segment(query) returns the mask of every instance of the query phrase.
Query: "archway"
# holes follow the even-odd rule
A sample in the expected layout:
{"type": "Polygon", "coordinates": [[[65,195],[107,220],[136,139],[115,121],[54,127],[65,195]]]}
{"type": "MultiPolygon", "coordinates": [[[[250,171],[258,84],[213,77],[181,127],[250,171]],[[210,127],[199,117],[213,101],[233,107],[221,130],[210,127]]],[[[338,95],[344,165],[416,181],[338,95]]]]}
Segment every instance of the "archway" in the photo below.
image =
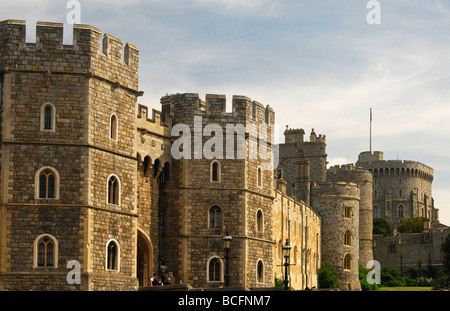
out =
{"type": "Polygon", "coordinates": [[[137,248],[137,277],[139,281],[139,286],[150,286],[149,281],[151,274],[153,270],[153,255],[151,243],[147,237],[138,229],[137,248]]]}

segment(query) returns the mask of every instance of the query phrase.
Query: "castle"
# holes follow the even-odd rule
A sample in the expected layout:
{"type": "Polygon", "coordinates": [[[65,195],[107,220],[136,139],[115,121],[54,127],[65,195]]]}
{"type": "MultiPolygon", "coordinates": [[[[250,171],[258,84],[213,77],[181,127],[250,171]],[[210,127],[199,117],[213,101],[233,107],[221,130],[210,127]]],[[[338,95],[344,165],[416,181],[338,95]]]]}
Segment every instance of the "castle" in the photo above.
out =
{"type": "MultiPolygon", "coordinates": [[[[204,101],[195,93],[166,95],[161,98],[161,112],[139,105],[138,70],[139,52],[136,47],[88,25],[74,25],[73,45],[62,45],[63,24],[37,22],[36,44],[25,42],[25,21],[7,20],[0,23],[0,100],[1,112],[0,215],[0,290],[134,290],[148,285],[153,272],[163,278],[180,279],[196,288],[209,288],[229,279],[229,285],[236,288],[273,287],[275,278],[283,279],[283,247],[287,241],[290,247],[290,285],[295,289],[318,287],[317,273],[321,262],[329,262],[336,268],[342,289],[359,290],[358,262],[365,264],[374,258],[372,233],[373,205],[387,190],[375,188],[383,183],[376,174],[384,174],[369,155],[355,165],[327,168],[326,137],[312,131],[309,141],[304,141],[304,130],[286,128],[285,143],[276,146],[271,138],[275,121],[275,110],[244,96],[233,96],[231,112],[226,112],[225,96],[208,94],[204,101]],[[279,147],[279,166],[270,168],[267,158],[252,153],[257,149],[273,153],[279,147]],[[232,243],[226,260],[223,243],[226,232],[232,237],[232,243]],[[81,278],[75,283],[67,275],[75,266],[81,278]],[[257,128],[267,130],[266,135],[254,135],[257,128]],[[217,140],[219,131],[228,135],[217,140]]],[[[425,189],[420,185],[411,203],[403,201],[403,216],[411,210],[438,218],[432,201],[430,180],[425,189]]],[[[378,202],[375,210],[391,217],[395,198],[378,202]]],[[[429,181],[430,170],[413,171],[429,181]]]]}

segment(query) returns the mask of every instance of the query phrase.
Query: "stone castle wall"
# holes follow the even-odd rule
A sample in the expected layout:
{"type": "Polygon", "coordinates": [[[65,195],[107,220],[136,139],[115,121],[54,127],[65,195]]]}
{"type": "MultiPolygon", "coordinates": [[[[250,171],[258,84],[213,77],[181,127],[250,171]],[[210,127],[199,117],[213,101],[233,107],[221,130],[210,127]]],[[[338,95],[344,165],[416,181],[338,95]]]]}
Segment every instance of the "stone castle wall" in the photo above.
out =
{"type": "Polygon", "coordinates": [[[282,254],[282,248],[288,238],[291,251],[290,264],[295,264],[289,267],[290,275],[290,284],[293,289],[300,290],[313,287],[318,288],[318,271],[321,261],[321,217],[309,206],[302,202],[297,201],[286,195],[284,187],[279,187],[275,194],[274,209],[274,235],[276,243],[276,251],[274,255],[274,267],[276,277],[283,280],[285,271],[283,265],[285,261],[282,254]]]}
{"type": "Polygon", "coordinates": [[[434,268],[442,268],[443,257],[439,247],[450,230],[445,230],[426,230],[422,233],[417,233],[397,234],[390,237],[384,237],[380,235],[374,235],[374,258],[379,261],[382,267],[389,267],[397,269],[403,275],[407,275],[410,270],[428,269],[430,266],[434,268]]]}

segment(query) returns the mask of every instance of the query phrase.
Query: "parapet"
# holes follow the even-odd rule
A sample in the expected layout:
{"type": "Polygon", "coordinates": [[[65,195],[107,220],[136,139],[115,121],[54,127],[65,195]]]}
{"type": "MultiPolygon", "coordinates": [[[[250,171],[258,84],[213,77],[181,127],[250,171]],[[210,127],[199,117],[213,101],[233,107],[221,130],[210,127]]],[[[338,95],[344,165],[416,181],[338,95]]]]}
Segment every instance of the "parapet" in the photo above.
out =
{"type": "Polygon", "coordinates": [[[170,127],[171,125],[171,118],[170,116],[166,116],[166,118],[162,118],[162,114],[159,110],[152,109],[152,117],[150,118],[149,119],[148,114],[149,109],[148,107],[140,104],[138,104],[138,109],[137,118],[142,120],[143,121],[162,126],[170,127]]]}
{"type": "Polygon", "coordinates": [[[433,168],[429,166],[417,161],[399,160],[380,160],[382,161],[362,162],[358,162],[357,165],[372,172],[374,177],[387,176],[396,176],[413,177],[417,177],[425,180],[428,182],[432,182],[434,178],[434,172],[433,168]]]}
{"type": "Polygon", "coordinates": [[[319,197],[327,198],[338,197],[348,199],[355,199],[360,200],[360,189],[358,185],[354,182],[340,181],[328,181],[326,182],[318,183],[314,183],[311,188],[311,199],[319,197]]]}
{"type": "MultiPolygon", "coordinates": [[[[304,141],[304,137],[305,133],[304,129],[300,128],[293,129],[286,125],[286,129],[284,133],[285,137],[285,143],[287,144],[300,143],[309,143],[304,141]]],[[[326,135],[319,134],[319,135],[316,134],[314,128],[313,128],[310,135],[310,143],[319,143],[323,144],[326,143],[326,135]]]]}
{"type": "Polygon", "coordinates": [[[68,73],[86,74],[110,81],[124,87],[137,91],[138,85],[138,66],[139,52],[134,45],[127,43],[124,48],[121,40],[109,34],[104,34],[103,39],[100,30],[92,26],[77,24],[73,25],[73,45],[63,45],[63,23],[36,22],[36,43],[26,43],[26,22],[22,20],[6,20],[0,22],[0,61],[0,70],[9,71],[26,71],[68,73]]]}
{"type": "Polygon", "coordinates": [[[184,93],[180,94],[167,95],[161,98],[162,112],[169,114],[175,119],[177,119],[196,115],[208,117],[230,117],[234,119],[236,123],[240,122],[243,124],[251,123],[262,124],[264,123],[273,125],[275,121],[275,114],[273,109],[269,106],[264,107],[261,103],[252,100],[245,96],[233,96],[232,101],[232,112],[226,112],[226,95],[206,94],[204,101],[200,99],[198,93],[184,93]]]}
{"type": "Polygon", "coordinates": [[[358,167],[353,164],[346,164],[344,165],[337,165],[330,167],[327,171],[327,180],[336,180],[349,181],[353,181],[357,183],[362,182],[372,182],[373,178],[372,172],[369,171],[369,170],[358,167]]]}
{"type": "Polygon", "coordinates": [[[373,153],[369,151],[365,151],[367,152],[361,152],[358,157],[358,162],[365,162],[382,161],[384,157],[384,156],[383,152],[379,151],[374,151],[373,153]]]}

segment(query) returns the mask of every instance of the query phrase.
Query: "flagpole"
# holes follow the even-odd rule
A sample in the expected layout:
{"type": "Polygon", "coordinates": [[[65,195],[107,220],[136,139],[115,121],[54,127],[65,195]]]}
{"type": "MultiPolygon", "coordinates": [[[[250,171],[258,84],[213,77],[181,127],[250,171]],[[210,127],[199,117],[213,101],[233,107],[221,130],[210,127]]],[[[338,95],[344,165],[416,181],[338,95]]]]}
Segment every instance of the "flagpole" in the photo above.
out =
{"type": "Polygon", "coordinates": [[[372,155],[372,108],[370,108],[370,152],[372,155]]]}

